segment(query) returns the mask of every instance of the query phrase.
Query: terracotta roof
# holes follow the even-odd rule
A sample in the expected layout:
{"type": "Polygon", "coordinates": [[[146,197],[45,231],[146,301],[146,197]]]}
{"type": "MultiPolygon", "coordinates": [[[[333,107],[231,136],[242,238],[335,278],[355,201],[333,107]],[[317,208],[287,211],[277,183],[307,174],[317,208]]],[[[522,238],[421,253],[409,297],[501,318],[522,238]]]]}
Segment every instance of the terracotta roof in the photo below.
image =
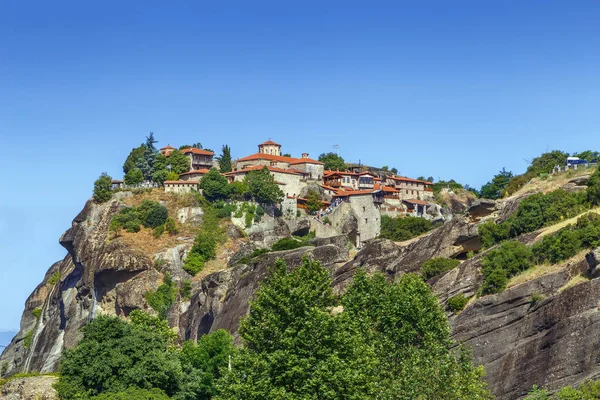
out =
{"type": "Polygon", "coordinates": [[[239,162],[261,160],[261,159],[265,160],[281,162],[292,164],[300,164],[304,163],[323,164],[323,163],[315,160],[309,159],[302,159],[290,157],[280,156],[268,154],[260,153],[255,153],[255,154],[241,158],[237,160],[239,162]]]}
{"type": "Polygon", "coordinates": [[[199,181],[195,180],[179,180],[175,181],[164,181],[164,184],[193,184],[198,185],[199,183],[199,181]]]}
{"type": "Polygon", "coordinates": [[[185,154],[190,153],[201,155],[214,156],[214,153],[210,151],[200,149],[196,148],[187,148],[185,149],[180,150],[180,151],[185,154]]]}
{"type": "Polygon", "coordinates": [[[429,205],[429,203],[425,201],[416,199],[403,199],[403,201],[408,203],[420,205],[429,205]]]}
{"type": "Polygon", "coordinates": [[[178,175],[188,175],[201,174],[205,174],[209,172],[211,170],[207,169],[202,169],[198,170],[194,170],[180,174],[178,175]]]}
{"type": "Polygon", "coordinates": [[[397,193],[402,191],[395,189],[391,187],[385,186],[383,186],[382,189],[384,192],[397,193]]]}
{"type": "Polygon", "coordinates": [[[333,175],[337,174],[342,175],[346,175],[357,176],[361,174],[359,173],[352,172],[346,171],[336,171],[328,170],[323,172],[326,175],[333,175]]]}
{"type": "Polygon", "coordinates": [[[334,188],[333,187],[321,184],[320,186],[323,188],[334,192],[338,192],[338,189],[334,188]]]}
{"type": "Polygon", "coordinates": [[[400,181],[411,182],[422,183],[426,185],[433,185],[433,183],[431,182],[415,179],[413,179],[405,177],[393,176],[388,177],[388,178],[396,181],[400,181]]]}
{"type": "Polygon", "coordinates": [[[277,143],[270,140],[269,140],[259,145],[272,145],[281,146],[281,145],[277,143]]]}
{"type": "Polygon", "coordinates": [[[354,190],[352,191],[338,191],[335,195],[334,193],[333,197],[341,197],[357,195],[361,195],[372,194],[378,191],[379,190],[354,190]]]}
{"type": "Polygon", "coordinates": [[[236,175],[242,173],[247,173],[251,171],[261,170],[266,167],[270,172],[284,173],[286,174],[301,175],[306,173],[293,169],[285,169],[269,166],[257,165],[255,166],[250,166],[234,171],[228,172],[223,175],[236,175]]]}
{"type": "Polygon", "coordinates": [[[161,150],[169,149],[173,149],[175,148],[169,145],[166,146],[160,149],[161,150]]]}

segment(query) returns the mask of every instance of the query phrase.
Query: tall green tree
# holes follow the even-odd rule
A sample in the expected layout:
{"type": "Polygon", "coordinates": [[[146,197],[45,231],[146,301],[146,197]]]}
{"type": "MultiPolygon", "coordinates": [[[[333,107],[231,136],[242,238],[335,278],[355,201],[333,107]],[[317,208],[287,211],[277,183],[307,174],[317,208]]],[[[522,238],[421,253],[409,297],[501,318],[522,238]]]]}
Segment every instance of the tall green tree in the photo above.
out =
{"type": "Polygon", "coordinates": [[[600,205],[600,168],[597,168],[590,178],[588,182],[587,196],[590,203],[596,205],[600,205]]]}
{"type": "Polygon", "coordinates": [[[134,168],[129,170],[127,174],[125,174],[124,181],[127,185],[136,185],[142,183],[144,179],[144,176],[142,172],[139,168],[134,168]]]}
{"type": "Polygon", "coordinates": [[[324,163],[324,169],[329,170],[346,171],[346,165],[344,159],[340,156],[333,152],[325,153],[320,155],[318,160],[324,163]]]}
{"type": "Polygon", "coordinates": [[[373,349],[362,341],[360,332],[353,329],[345,315],[332,315],[329,309],[337,303],[332,290],[329,272],[318,263],[305,259],[296,270],[289,273],[283,260],[277,261],[251,303],[249,316],[242,321],[239,331],[245,346],[232,360],[232,372],[225,375],[218,383],[219,393],[217,399],[273,400],[278,399],[370,399],[376,397],[369,373],[375,363],[373,349]]]}
{"type": "Polygon", "coordinates": [[[248,186],[249,192],[256,202],[267,204],[278,204],[282,202],[284,197],[284,193],[279,187],[274,178],[266,167],[262,169],[249,172],[245,178],[245,182],[248,186]]]}
{"type": "Polygon", "coordinates": [[[146,146],[143,144],[138,147],[133,149],[132,149],[125,162],[123,166],[123,174],[127,174],[131,169],[136,168],[141,159],[143,159],[146,151],[146,146]]]}
{"type": "Polygon", "coordinates": [[[211,170],[201,178],[199,186],[203,191],[204,196],[210,201],[219,200],[223,200],[228,199],[231,195],[231,188],[226,177],[225,177],[215,168],[211,168],[211,170]]]}
{"type": "Polygon", "coordinates": [[[94,186],[93,196],[94,200],[98,203],[102,203],[108,201],[112,196],[112,179],[107,173],[103,172],[97,180],[95,181],[94,186]]]}
{"type": "Polygon", "coordinates": [[[138,159],[136,163],[136,167],[142,172],[144,179],[151,180],[153,172],[155,172],[154,165],[159,154],[158,151],[154,145],[157,141],[154,137],[153,132],[150,132],[149,136],[146,137],[146,141],[144,145],[144,153],[143,157],[138,159]]]}
{"type": "Polygon", "coordinates": [[[505,190],[513,176],[512,172],[507,171],[503,168],[499,173],[495,175],[491,181],[482,186],[480,193],[481,197],[492,199],[497,199],[503,196],[505,190]]]}
{"type": "Polygon", "coordinates": [[[219,161],[220,171],[222,173],[224,173],[232,171],[232,163],[231,150],[229,146],[227,145],[223,145],[222,148],[221,155],[216,159],[219,161]]]}
{"type": "Polygon", "coordinates": [[[313,190],[309,190],[307,193],[306,198],[306,207],[308,212],[311,213],[315,213],[315,212],[320,210],[323,206],[319,193],[313,190]]]}

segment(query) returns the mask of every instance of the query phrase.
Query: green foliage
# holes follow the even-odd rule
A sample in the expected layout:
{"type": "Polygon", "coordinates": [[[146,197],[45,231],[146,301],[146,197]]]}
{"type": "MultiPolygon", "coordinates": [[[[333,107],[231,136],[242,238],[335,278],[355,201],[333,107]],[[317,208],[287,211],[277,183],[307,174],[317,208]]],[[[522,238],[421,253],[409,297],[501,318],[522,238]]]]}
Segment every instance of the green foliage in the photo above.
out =
{"type": "Polygon", "coordinates": [[[137,185],[142,183],[144,179],[144,176],[142,172],[139,168],[133,168],[128,171],[125,175],[124,180],[125,184],[130,185],[132,186],[137,185]]]}
{"type": "Polygon", "coordinates": [[[138,147],[133,149],[132,149],[125,162],[123,166],[123,173],[126,174],[132,169],[134,169],[143,158],[146,150],[144,143],[138,147]]]}
{"type": "Polygon", "coordinates": [[[118,318],[100,315],[83,328],[83,338],[76,348],[65,350],[61,364],[59,380],[55,387],[61,399],[65,400],[78,399],[86,399],[92,396],[104,393],[118,393],[127,391],[131,387],[143,389],[157,388],[169,395],[176,394],[182,377],[182,369],[176,352],[172,350],[173,336],[166,323],[135,310],[131,315],[132,322],[128,323],[118,318]]]}
{"type": "Polygon", "coordinates": [[[99,395],[89,398],[92,400],[170,400],[171,398],[165,394],[162,390],[156,388],[150,389],[142,389],[132,386],[123,391],[114,393],[103,393],[99,395]]]}
{"type": "Polygon", "coordinates": [[[469,299],[465,297],[463,293],[459,293],[459,294],[449,298],[447,303],[449,311],[456,313],[463,310],[467,303],[468,303],[469,299]]]}
{"type": "Polygon", "coordinates": [[[480,196],[486,198],[493,199],[497,199],[503,196],[506,187],[513,176],[512,172],[507,171],[503,168],[498,174],[493,177],[492,181],[488,182],[487,184],[483,185],[480,191],[480,196]]]}
{"type": "Polygon", "coordinates": [[[272,251],[277,251],[290,250],[309,245],[304,241],[299,240],[292,238],[282,238],[272,245],[272,251]]]}
{"type": "Polygon", "coordinates": [[[346,165],[344,159],[332,151],[328,153],[324,153],[319,156],[318,160],[324,163],[324,170],[342,171],[346,171],[346,165]]]}
{"type": "Polygon", "coordinates": [[[380,237],[396,241],[401,241],[409,239],[431,230],[436,227],[432,222],[423,218],[411,217],[404,217],[392,218],[382,214],[381,221],[381,230],[380,237]]]}
{"type": "Polygon", "coordinates": [[[231,196],[233,199],[240,200],[244,200],[244,199],[249,192],[249,188],[247,182],[245,181],[236,181],[230,184],[231,196]]]}
{"type": "Polygon", "coordinates": [[[550,400],[550,396],[549,392],[544,389],[541,388],[536,385],[534,385],[528,395],[524,400],[550,400]]]}
{"type": "Polygon", "coordinates": [[[284,194],[266,167],[262,169],[250,171],[246,176],[244,180],[248,187],[249,194],[253,197],[256,202],[266,204],[278,204],[282,202],[284,197],[284,194]]]}
{"type": "Polygon", "coordinates": [[[224,173],[232,171],[232,163],[231,150],[229,146],[227,145],[223,145],[222,148],[221,155],[216,159],[219,161],[220,173],[224,173]]]}
{"type": "Polygon", "coordinates": [[[331,222],[328,216],[327,216],[323,218],[323,223],[326,224],[331,224],[331,222]]]}
{"type": "Polygon", "coordinates": [[[25,335],[23,339],[23,346],[25,349],[29,349],[32,343],[33,335],[34,331],[35,330],[31,329],[25,335]]]}
{"type": "Polygon", "coordinates": [[[60,271],[57,271],[49,278],[47,283],[52,286],[53,286],[60,281],[61,277],[61,275],[60,271]]]}
{"type": "Polygon", "coordinates": [[[564,165],[564,163],[569,154],[558,150],[554,150],[548,153],[544,153],[538,157],[534,158],[524,174],[512,177],[505,189],[506,194],[510,195],[517,191],[533,178],[540,176],[542,174],[547,174],[551,172],[556,165],[564,165]]]}
{"type": "Polygon", "coordinates": [[[180,352],[179,357],[184,375],[181,383],[179,392],[173,398],[177,400],[210,399],[216,394],[215,381],[222,377],[225,370],[223,367],[227,365],[229,356],[235,353],[235,348],[233,344],[233,337],[226,331],[221,329],[211,334],[200,337],[197,344],[189,341],[184,343],[180,352]]]}
{"type": "Polygon", "coordinates": [[[569,386],[564,387],[558,391],[555,395],[551,396],[546,390],[534,385],[532,389],[524,399],[525,400],[595,400],[600,398],[600,381],[588,381],[576,388],[569,386]]]}
{"type": "Polygon", "coordinates": [[[306,196],[306,208],[308,213],[313,214],[321,209],[323,206],[319,193],[315,191],[311,190],[309,190],[306,196]]]}
{"type": "Polygon", "coordinates": [[[546,194],[538,193],[530,196],[521,202],[516,212],[505,221],[499,224],[492,222],[487,222],[479,226],[479,233],[484,247],[490,247],[495,244],[507,239],[516,237],[524,233],[532,232],[538,229],[575,216],[579,214],[590,207],[584,192],[570,193],[560,189],[546,194]]]}
{"type": "Polygon", "coordinates": [[[220,225],[217,211],[212,205],[204,200],[203,205],[204,214],[201,227],[194,241],[194,244],[184,262],[184,270],[192,275],[196,274],[202,270],[205,262],[215,258],[218,245],[226,240],[226,236],[223,229],[220,225]]]}
{"type": "Polygon", "coordinates": [[[434,277],[442,274],[453,269],[460,264],[459,260],[442,257],[431,259],[423,263],[421,273],[424,279],[428,280],[434,277]]]}
{"type": "MultiPolygon", "coordinates": [[[[399,174],[398,173],[398,169],[394,167],[393,169],[392,167],[390,171],[395,175],[399,174]]],[[[434,180],[429,181],[431,182],[434,180]]]]}
{"type": "MultiPolygon", "coordinates": [[[[169,171],[166,169],[162,169],[155,171],[152,175],[152,180],[157,183],[161,185],[163,185],[165,180],[169,180],[169,171]]],[[[160,156],[163,157],[165,156],[160,156]]]]}
{"type": "Polygon", "coordinates": [[[434,183],[432,189],[435,194],[439,194],[440,193],[442,189],[446,189],[446,188],[452,191],[455,191],[460,189],[464,189],[464,186],[453,179],[452,179],[448,181],[442,180],[439,181],[434,183]]]}
{"type": "Polygon", "coordinates": [[[533,265],[532,261],[533,255],[531,248],[517,241],[506,241],[497,248],[489,252],[482,260],[482,270],[484,278],[482,289],[482,294],[489,294],[498,293],[503,291],[509,278],[529,268],[533,265]]]}
{"type": "Polygon", "coordinates": [[[537,290],[533,292],[531,296],[531,304],[534,305],[540,302],[544,299],[544,296],[537,290]]]}
{"type": "Polygon", "coordinates": [[[179,175],[176,173],[172,171],[168,173],[166,180],[169,181],[177,181],[179,179],[179,175]]]}
{"type": "Polygon", "coordinates": [[[111,199],[112,195],[112,178],[104,172],[100,176],[94,183],[94,187],[93,196],[94,201],[98,203],[103,203],[111,199]]]}
{"type": "Polygon", "coordinates": [[[146,292],[145,297],[147,302],[157,313],[160,319],[166,319],[173,303],[174,303],[177,291],[174,283],[168,271],[163,278],[163,283],[158,287],[156,291],[150,291],[146,292]]]}
{"type": "Polygon", "coordinates": [[[170,218],[167,218],[164,225],[165,229],[168,233],[168,234],[173,235],[177,234],[179,231],[177,227],[177,225],[174,219],[170,218]]]}
{"type": "Polygon", "coordinates": [[[181,281],[180,288],[180,294],[182,298],[188,300],[191,298],[192,292],[192,284],[191,280],[187,279],[185,279],[181,281]]]}
{"type": "Polygon", "coordinates": [[[165,163],[171,167],[171,171],[179,175],[186,172],[190,170],[190,158],[178,150],[174,150],[168,157],[166,157],[165,163]]]}
{"type": "Polygon", "coordinates": [[[152,233],[154,238],[159,238],[164,233],[165,229],[165,225],[160,225],[155,228],[154,228],[152,233]]]}
{"type": "Polygon", "coordinates": [[[0,369],[0,377],[4,377],[8,369],[8,362],[6,361],[4,361],[0,369]]]}
{"type": "Polygon", "coordinates": [[[109,230],[117,232],[121,228],[125,229],[129,232],[139,232],[141,224],[149,228],[156,228],[162,225],[167,221],[168,215],[168,210],[162,204],[149,200],[145,200],[137,207],[127,207],[123,209],[112,218],[109,230]]]}
{"type": "Polygon", "coordinates": [[[42,310],[42,308],[38,307],[37,307],[33,310],[32,309],[32,313],[38,321],[41,316],[42,310]]]}
{"type": "Polygon", "coordinates": [[[201,254],[195,253],[190,253],[184,261],[183,269],[190,275],[194,276],[198,273],[203,270],[205,263],[205,258],[201,254]]]}
{"type": "Polygon", "coordinates": [[[587,194],[587,198],[590,203],[594,205],[600,205],[600,168],[597,168],[590,178],[588,184],[587,194]]]}
{"type": "Polygon", "coordinates": [[[203,191],[203,195],[209,200],[211,201],[228,199],[231,195],[231,188],[226,177],[225,177],[215,168],[211,168],[211,170],[201,178],[199,186],[203,191]]]}

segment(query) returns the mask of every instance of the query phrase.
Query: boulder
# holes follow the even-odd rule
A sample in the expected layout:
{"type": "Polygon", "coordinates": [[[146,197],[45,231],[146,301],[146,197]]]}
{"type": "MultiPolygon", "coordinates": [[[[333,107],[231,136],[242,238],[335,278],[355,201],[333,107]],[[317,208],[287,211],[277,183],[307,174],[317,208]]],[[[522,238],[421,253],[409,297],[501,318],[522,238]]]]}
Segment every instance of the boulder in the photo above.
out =
{"type": "Polygon", "coordinates": [[[592,251],[586,255],[586,260],[588,265],[588,269],[590,273],[590,275],[594,275],[596,268],[600,263],[600,247],[592,251]]]}
{"type": "Polygon", "coordinates": [[[4,385],[0,387],[0,398],[7,400],[59,400],[58,395],[52,385],[57,382],[58,378],[54,376],[34,376],[32,377],[12,379],[4,385]]]}

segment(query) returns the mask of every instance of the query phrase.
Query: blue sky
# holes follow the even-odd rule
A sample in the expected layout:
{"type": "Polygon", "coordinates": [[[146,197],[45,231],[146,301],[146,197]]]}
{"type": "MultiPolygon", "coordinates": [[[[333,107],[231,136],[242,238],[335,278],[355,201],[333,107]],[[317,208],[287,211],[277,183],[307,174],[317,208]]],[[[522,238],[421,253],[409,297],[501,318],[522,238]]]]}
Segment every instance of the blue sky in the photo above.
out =
{"type": "Polygon", "coordinates": [[[91,194],[93,182],[103,170],[117,178],[128,152],[152,130],[162,145],[200,142],[213,150],[229,143],[236,158],[256,151],[256,144],[270,138],[283,144],[283,151],[298,155],[305,150],[315,157],[338,144],[345,160],[396,167],[403,175],[453,179],[479,187],[503,167],[518,173],[526,169],[526,160],[555,147],[571,152],[599,148],[600,98],[600,3],[596,1],[490,1],[360,2],[345,1],[255,2],[146,1],[56,2],[0,2],[0,163],[4,176],[0,199],[0,329],[17,329],[24,301],[51,264],[65,255],[57,240],[91,194]]]}

